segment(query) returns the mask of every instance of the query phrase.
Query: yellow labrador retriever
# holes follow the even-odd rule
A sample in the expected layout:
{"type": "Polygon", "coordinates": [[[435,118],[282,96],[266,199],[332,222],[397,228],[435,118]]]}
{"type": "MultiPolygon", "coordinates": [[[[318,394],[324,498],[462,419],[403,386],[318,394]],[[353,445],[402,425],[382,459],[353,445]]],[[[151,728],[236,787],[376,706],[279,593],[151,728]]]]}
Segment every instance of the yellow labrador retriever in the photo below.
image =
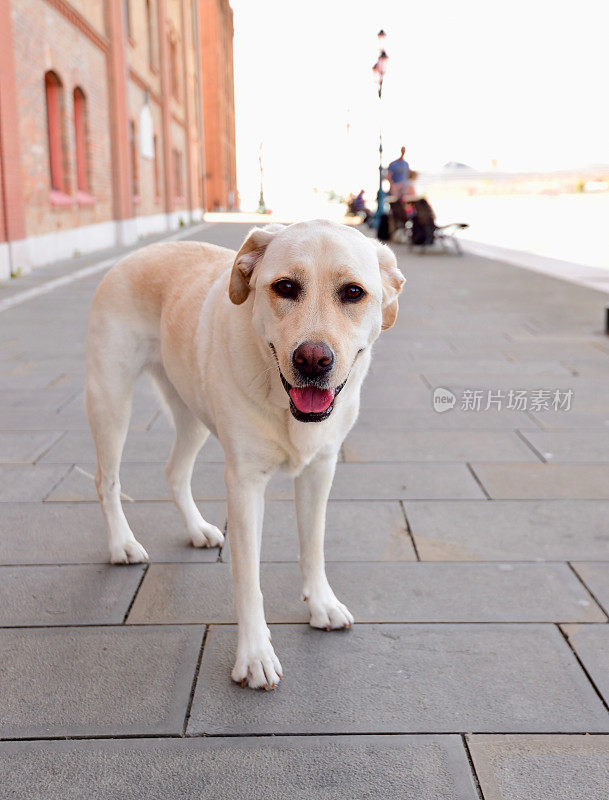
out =
{"type": "Polygon", "coordinates": [[[191,479],[195,457],[211,431],[221,441],[225,454],[225,476],[238,634],[237,656],[231,677],[244,686],[274,688],[283,674],[265,620],[259,580],[259,560],[266,483],[279,467],[294,476],[304,601],[308,603],[312,626],[328,630],[351,626],[354,617],[336,597],[326,578],[323,551],[326,506],[340,446],[358,416],[360,387],[369,365],[373,341],[395,322],[403,279],[391,250],[350,227],[318,220],[285,226],[275,224],[251,230],[239,252],[198,242],[164,243],[143,248],[115,265],[100,283],[93,300],[87,338],[87,412],[97,451],[96,485],[107,526],[112,563],[141,563],[149,558],[128,525],[120,501],[119,465],[130,418],[131,398],[136,380],[143,371],[151,374],[171,412],[177,434],[165,472],[194,547],[213,547],[223,544],[223,532],[204,520],[192,499],[191,479]]]}

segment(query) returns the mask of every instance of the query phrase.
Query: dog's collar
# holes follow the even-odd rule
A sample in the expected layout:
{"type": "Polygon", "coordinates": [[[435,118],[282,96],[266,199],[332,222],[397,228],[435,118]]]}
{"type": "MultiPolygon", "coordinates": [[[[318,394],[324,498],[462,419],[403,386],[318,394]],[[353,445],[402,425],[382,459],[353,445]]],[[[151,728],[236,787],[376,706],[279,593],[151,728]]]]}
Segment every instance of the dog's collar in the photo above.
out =
{"type": "Polygon", "coordinates": [[[274,356],[282,384],[289,398],[290,406],[290,411],[293,417],[299,421],[304,422],[319,422],[328,418],[333,411],[335,399],[344,387],[349,377],[350,372],[345,379],[334,391],[334,397],[331,403],[325,411],[321,412],[310,412],[308,413],[300,411],[295,405],[291,397],[290,392],[293,387],[289,383],[284,376],[280,367],[276,351],[273,343],[269,342],[269,346],[274,356]]]}

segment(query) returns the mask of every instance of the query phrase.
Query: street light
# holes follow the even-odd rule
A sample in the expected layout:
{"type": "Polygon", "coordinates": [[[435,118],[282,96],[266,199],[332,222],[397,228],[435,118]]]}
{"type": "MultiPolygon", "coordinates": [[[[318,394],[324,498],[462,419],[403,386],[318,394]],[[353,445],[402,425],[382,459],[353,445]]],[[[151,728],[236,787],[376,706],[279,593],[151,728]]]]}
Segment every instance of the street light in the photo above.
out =
{"type": "Polygon", "coordinates": [[[260,190],[258,208],[258,213],[262,214],[266,214],[267,212],[266,206],[264,198],[263,185],[263,165],[262,158],[263,142],[260,142],[259,149],[259,155],[258,159],[259,163],[260,181],[260,190]]]}
{"type": "Polygon", "coordinates": [[[385,49],[385,42],[387,35],[382,28],[377,35],[379,46],[379,54],[376,62],[372,68],[375,78],[378,84],[379,110],[379,187],[377,197],[377,212],[375,216],[376,228],[379,225],[381,216],[383,212],[383,207],[385,194],[382,187],[383,181],[383,160],[382,156],[383,152],[382,137],[381,108],[383,82],[387,69],[389,57],[385,49]]]}

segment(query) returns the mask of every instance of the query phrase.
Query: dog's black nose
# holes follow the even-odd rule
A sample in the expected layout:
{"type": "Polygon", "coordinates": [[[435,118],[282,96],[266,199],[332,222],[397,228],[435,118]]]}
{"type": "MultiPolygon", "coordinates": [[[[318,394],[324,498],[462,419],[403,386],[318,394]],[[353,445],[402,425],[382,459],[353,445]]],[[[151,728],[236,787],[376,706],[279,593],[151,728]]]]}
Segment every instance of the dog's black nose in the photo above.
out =
{"type": "Polygon", "coordinates": [[[308,342],[304,342],[295,349],[292,358],[293,364],[296,370],[303,376],[309,378],[313,378],[324,374],[330,371],[334,364],[334,353],[328,346],[322,343],[308,342]]]}

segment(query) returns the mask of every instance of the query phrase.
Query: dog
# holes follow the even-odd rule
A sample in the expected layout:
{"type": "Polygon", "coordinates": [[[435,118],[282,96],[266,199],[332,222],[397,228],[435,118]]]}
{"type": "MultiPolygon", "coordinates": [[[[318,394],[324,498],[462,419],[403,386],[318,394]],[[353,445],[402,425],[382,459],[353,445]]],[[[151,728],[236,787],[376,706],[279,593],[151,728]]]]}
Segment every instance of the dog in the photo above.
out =
{"type": "Polygon", "coordinates": [[[252,229],[238,252],[210,244],[185,241],[150,245],[122,259],[102,279],[93,298],[87,334],[86,407],[97,454],[96,486],[107,527],[111,563],[144,563],[149,557],[132,532],[121,507],[119,469],[130,416],[132,394],[137,377],[145,371],[153,378],[173,418],[176,436],[166,469],[173,497],[195,547],[222,546],[224,533],[203,519],[191,495],[191,477],[196,456],[211,431],[223,445],[238,641],[232,679],[245,687],[273,689],[283,676],[265,620],[259,577],[265,486],[279,468],[294,476],[303,593],[313,627],[329,630],[351,627],[353,615],[336,597],[326,577],[323,550],[326,506],[341,444],[358,416],[360,389],[370,363],[372,345],[382,331],[394,325],[404,279],[391,249],[342,224],[316,220],[286,226],[275,224],[252,229]]]}

